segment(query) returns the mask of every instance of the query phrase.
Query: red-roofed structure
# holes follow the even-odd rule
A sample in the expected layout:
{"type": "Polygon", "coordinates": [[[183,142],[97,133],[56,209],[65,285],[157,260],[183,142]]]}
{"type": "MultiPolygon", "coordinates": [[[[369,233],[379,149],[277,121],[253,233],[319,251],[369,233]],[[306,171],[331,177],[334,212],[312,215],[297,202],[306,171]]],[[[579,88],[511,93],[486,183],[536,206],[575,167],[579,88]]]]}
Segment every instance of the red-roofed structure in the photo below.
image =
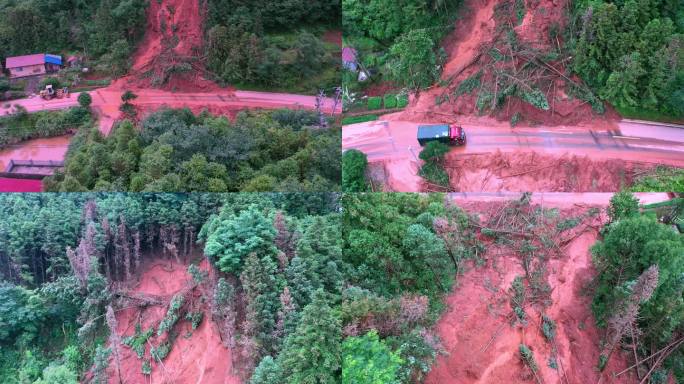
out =
{"type": "Polygon", "coordinates": [[[46,73],[58,71],[61,67],[61,57],[59,56],[46,54],[40,53],[42,54],[22,55],[24,56],[7,57],[5,67],[10,73],[10,77],[14,78],[38,75],[46,73]]]}

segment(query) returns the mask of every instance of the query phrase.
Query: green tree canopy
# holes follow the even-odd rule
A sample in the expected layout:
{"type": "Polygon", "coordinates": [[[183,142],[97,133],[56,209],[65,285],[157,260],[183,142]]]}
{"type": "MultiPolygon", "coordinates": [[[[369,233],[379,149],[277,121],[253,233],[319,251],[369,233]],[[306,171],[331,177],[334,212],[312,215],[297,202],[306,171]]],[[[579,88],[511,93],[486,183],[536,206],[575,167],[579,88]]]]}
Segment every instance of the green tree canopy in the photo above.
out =
{"type": "Polygon", "coordinates": [[[402,363],[401,357],[390,349],[383,341],[379,340],[377,331],[373,330],[364,335],[356,337],[349,337],[345,339],[342,345],[343,362],[342,375],[342,384],[395,384],[399,382],[397,376],[398,371],[402,363]]]}

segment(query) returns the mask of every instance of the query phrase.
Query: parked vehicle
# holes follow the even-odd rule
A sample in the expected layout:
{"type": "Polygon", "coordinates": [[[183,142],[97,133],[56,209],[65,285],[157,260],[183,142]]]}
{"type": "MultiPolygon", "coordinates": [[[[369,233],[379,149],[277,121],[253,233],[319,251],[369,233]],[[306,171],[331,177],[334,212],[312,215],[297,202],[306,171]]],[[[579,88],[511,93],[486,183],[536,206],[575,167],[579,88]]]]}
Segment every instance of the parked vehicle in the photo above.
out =
{"type": "Polygon", "coordinates": [[[417,138],[420,145],[424,146],[431,141],[438,141],[448,145],[461,146],[466,144],[466,134],[462,127],[455,124],[432,124],[428,125],[419,125],[418,128],[417,138]]]}

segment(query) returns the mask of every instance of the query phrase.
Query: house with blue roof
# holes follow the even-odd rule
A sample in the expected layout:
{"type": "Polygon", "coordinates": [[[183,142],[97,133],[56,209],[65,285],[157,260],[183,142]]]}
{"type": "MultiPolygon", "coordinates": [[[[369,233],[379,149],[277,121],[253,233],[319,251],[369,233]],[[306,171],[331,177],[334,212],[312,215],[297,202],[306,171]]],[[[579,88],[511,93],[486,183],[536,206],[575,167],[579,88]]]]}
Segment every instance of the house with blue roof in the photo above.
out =
{"type": "Polygon", "coordinates": [[[62,59],[60,55],[44,54],[33,54],[31,55],[27,55],[11,57],[7,57],[5,68],[10,72],[10,78],[18,78],[56,72],[62,68],[62,59]]]}

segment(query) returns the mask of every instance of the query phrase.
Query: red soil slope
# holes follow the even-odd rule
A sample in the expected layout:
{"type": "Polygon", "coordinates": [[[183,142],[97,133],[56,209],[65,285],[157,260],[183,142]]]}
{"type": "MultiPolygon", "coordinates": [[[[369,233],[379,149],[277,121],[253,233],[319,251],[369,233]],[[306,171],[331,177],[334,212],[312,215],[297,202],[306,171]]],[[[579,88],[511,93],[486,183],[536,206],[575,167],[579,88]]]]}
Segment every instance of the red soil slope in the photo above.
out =
{"type": "Polygon", "coordinates": [[[185,73],[173,73],[162,86],[163,89],[187,92],[212,92],[222,89],[203,77],[204,68],[202,63],[199,59],[203,52],[203,10],[198,0],[155,0],[148,2],[147,17],[147,28],[143,39],[139,44],[133,58],[133,63],[130,73],[112,84],[112,89],[153,88],[153,77],[162,75],[171,65],[183,62],[192,63],[192,71],[185,73]]]}
{"type": "MultiPolygon", "coordinates": [[[[204,318],[201,324],[196,330],[192,330],[190,324],[182,319],[180,320],[179,335],[173,344],[170,352],[161,364],[152,364],[152,373],[149,377],[142,374],[141,369],[142,363],[133,350],[125,346],[120,346],[121,362],[122,367],[121,372],[123,383],[175,383],[240,384],[240,380],[233,372],[231,350],[224,348],[221,342],[218,330],[212,321],[209,312],[205,310],[204,318]]],[[[150,266],[141,276],[138,285],[127,293],[131,295],[140,294],[155,295],[170,298],[184,288],[192,278],[187,272],[187,266],[168,260],[161,260],[150,266]]],[[[156,326],[166,313],[166,309],[160,306],[150,306],[140,310],[136,307],[124,309],[116,313],[118,332],[121,338],[135,334],[135,324],[140,321],[143,329],[148,329],[152,324],[156,326]]],[[[113,356],[110,365],[110,380],[115,383],[118,379],[113,356]]],[[[207,270],[208,265],[205,259],[200,265],[200,269],[207,270]]],[[[145,354],[149,359],[149,345],[145,354]]],[[[154,337],[150,341],[155,344],[154,337]]]]}
{"type": "MultiPolygon", "coordinates": [[[[449,82],[448,86],[434,86],[411,97],[409,105],[403,113],[397,114],[393,119],[399,120],[424,121],[446,116],[452,119],[462,116],[476,114],[477,89],[470,94],[463,95],[454,100],[437,105],[436,99],[451,93],[459,83],[483,69],[483,62],[487,60],[489,43],[501,35],[499,23],[509,23],[505,18],[510,15],[496,16],[496,7],[502,4],[505,0],[466,0],[463,7],[462,16],[455,21],[455,29],[441,42],[448,55],[441,77],[442,81],[449,82]]],[[[493,114],[498,120],[508,120],[518,112],[526,122],[549,125],[574,124],[591,121],[612,120],[620,118],[610,107],[604,116],[594,114],[590,105],[579,99],[568,97],[565,82],[560,79],[549,81],[549,89],[543,89],[552,108],[548,111],[540,110],[517,98],[509,98],[509,102],[493,114]]],[[[563,43],[560,39],[550,44],[549,29],[555,24],[561,32],[565,22],[565,10],[568,0],[529,0],[525,2],[526,13],[522,23],[514,28],[519,40],[536,49],[547,51],[563,43]]],[[[491,71],[486,69],[482,77],[493,83],[491,71]]],[[[564,72],[564,63],[553,63],[553,67],[560,72],[564,72]]],[[[513,60],[515,66],[520,67],[525,63],[518,60],[513,60]]],[[[573,78],[576,82],[581,83],[581,79],[573,78]]]]}
{"type": "MultiPolygon", "coordinates": [[[[558,370],[550,368],[547,363],[554,346],[547,342],[540,329],[541,315],[536,309],[527,308],[526,312],[528,323],[525,327],[519,325],[511,326],[506,317],[511,311],[507,292],[515,276],[524,274],[519,259],[503,248],[490,244],[485,258],[486,266],[473,267],[459,278],[457,285],[446,301],[449,308],[438,322],[436,328],[447,354],[439,357],[425,380],[425,384],[532,383],[536,380],[532,371],[522,363],[518,349],[521,342],[529,346],[539,367],[537,374],[540,382],[545,384],[634,383],[636,378],[628,372],[615,379],[612,374],[628,367],[626,357],[616,350],[602,376],[596,369],[599,359],[599,343],[603,334],[595,325],[590,309],[591,297],[583,291],[596,273],[591,261],[589,249],[597,237],[596,228],[603,219],[594,219],[589,226],[576,228],[579,235],[565,247],[563,256],[548,262],[548,282],[553,290],[551,294],[552,304],[546,308],[546,314],[557,323],[555,342],[558,370]],[[584,227],[586,232],[579,234],[584,227]]],[[[576,207],[562,210],[563,217],[577,216],[583,210],[576,207]]],[[[464,205],[476,212],[490,203],[472,203],[464,205]]]]}
{"type": "Polygon", "coordinates": [[[446,156],[446,167],[450,176],[451,188],[455,191],[531,191],[566,192],[578,191],[587,192],[611,192],[619,190],[625,185],[632,185],[634,174],[652,169],[655,165],[628,162],[620,159],[594,160],[586,156],[571,155],[567,153],[561,156],[540,153],[529,151],[497,152],[480,154],[470,156],[452,153],[446,156]]]}

